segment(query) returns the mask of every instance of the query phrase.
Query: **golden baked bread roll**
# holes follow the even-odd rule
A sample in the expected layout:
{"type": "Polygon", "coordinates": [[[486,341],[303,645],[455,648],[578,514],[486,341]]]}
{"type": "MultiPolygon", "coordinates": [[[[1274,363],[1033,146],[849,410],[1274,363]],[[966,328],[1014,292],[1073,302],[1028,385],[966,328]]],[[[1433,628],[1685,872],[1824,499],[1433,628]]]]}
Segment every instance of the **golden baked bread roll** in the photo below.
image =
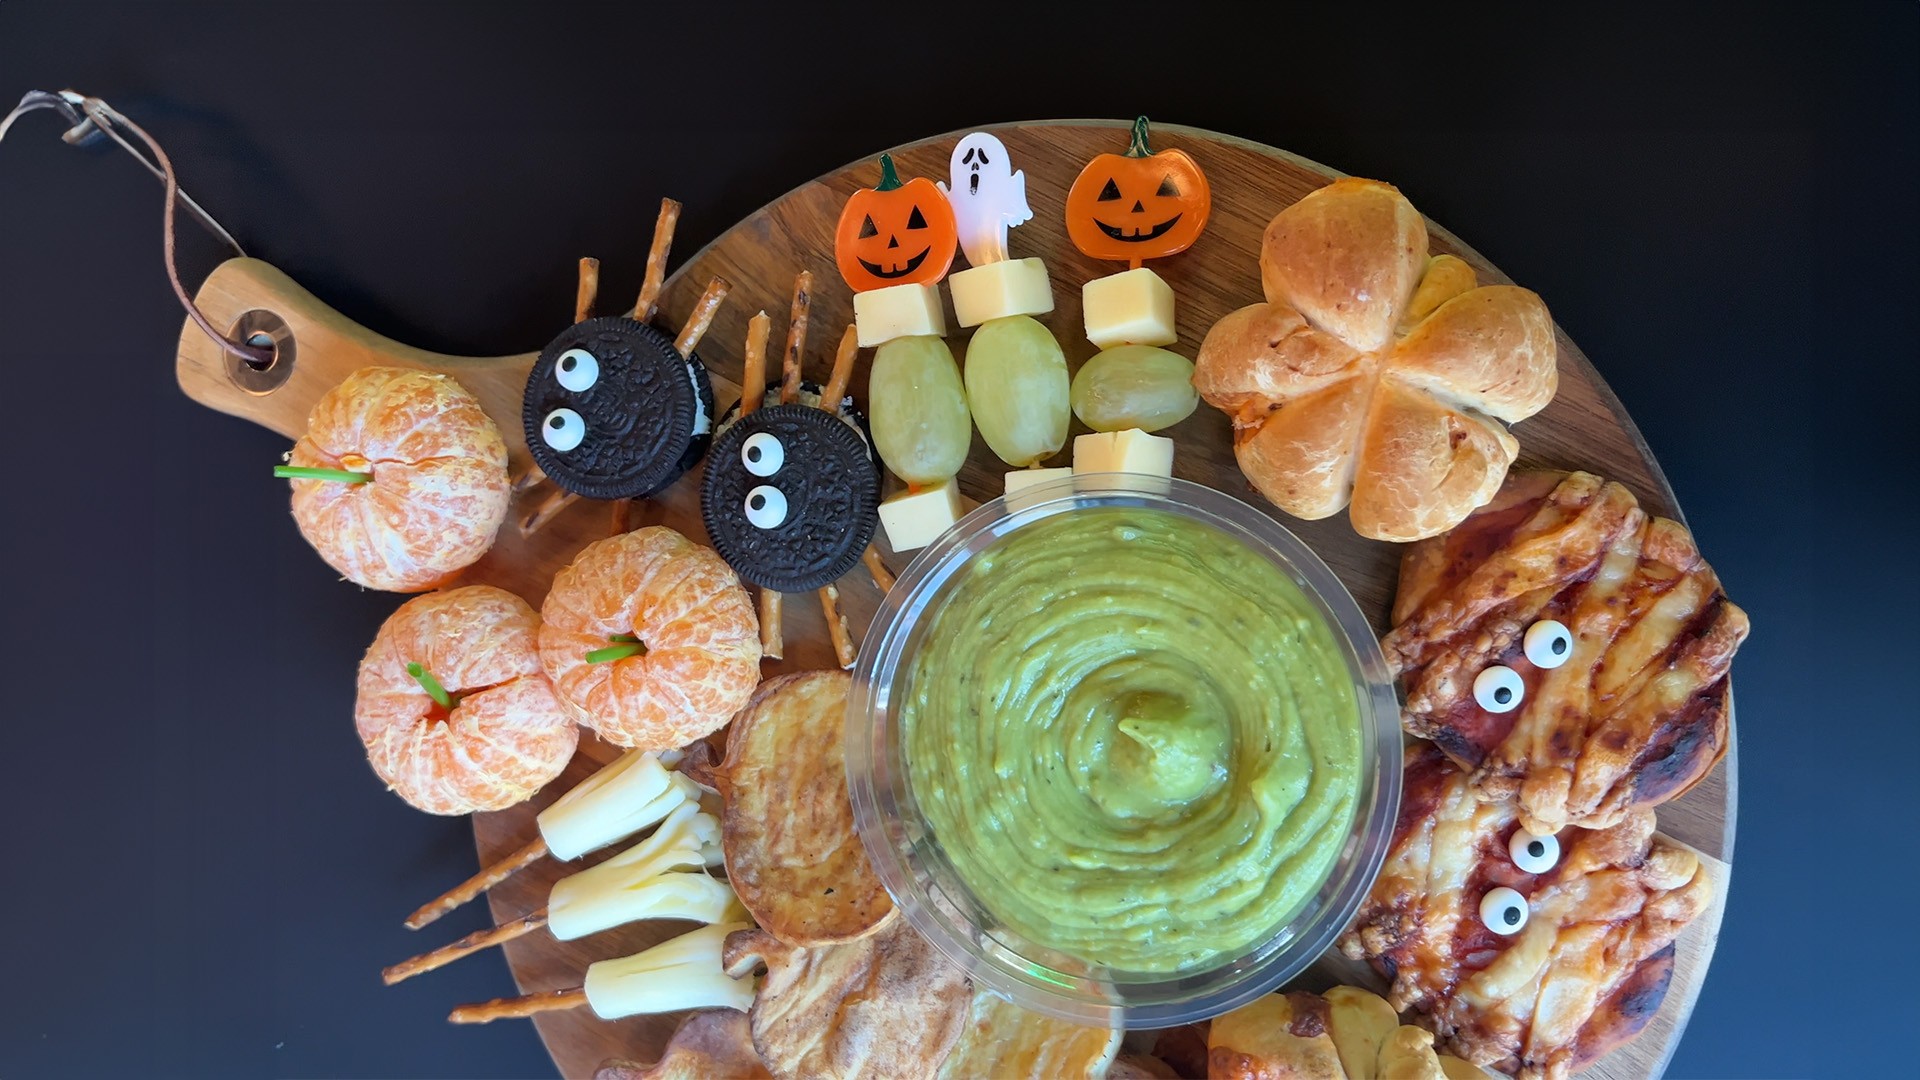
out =
{"type": "Polygon", "coordinates": [[[1513,286],[1477,286],[1471,266],[1452,256],[1429,257],[1425,221],[1398,190],[1378,181],[1346,179],[1317,190],[1276,216],[1265,232],[1260,259],[1265,302],[1234,311],[1216,323],[1201,346],[1193,381],[1201,397],[1233,418],[1237,460],[1250,482],[1281,509],[1304,519],[1326,518],[1348,506],[1355,531],[1372,538],[1407,542],[1445,532],[1494,495],[1519,449],[1502,423],[1523,420],[1546,406],[1558,387],[1552,319],[1536,294],[1513,286]]]}

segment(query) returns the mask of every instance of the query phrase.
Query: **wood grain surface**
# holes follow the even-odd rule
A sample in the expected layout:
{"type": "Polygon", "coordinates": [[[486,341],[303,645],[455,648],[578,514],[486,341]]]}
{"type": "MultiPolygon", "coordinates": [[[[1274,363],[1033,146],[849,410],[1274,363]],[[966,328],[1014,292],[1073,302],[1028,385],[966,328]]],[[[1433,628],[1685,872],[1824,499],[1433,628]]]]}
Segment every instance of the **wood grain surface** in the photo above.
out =
{"type": "MultiPolygon", "coordinates": [[[[236,385],[223,354],[189,322],[181,332],[177,370],[180,386],[194,400],[296,438],[315,399],[358,367],[377,364],[431,368],[455,375],[477,395],[508,441],[515,474],[529,463],[518,412],[532,354],[486,358],[449,357],[406,347],[349,322],[266,263],[238,258],[220,266],[202,286],[197,300],[215,325],[228,327],[248,311],[267,310],[284,319],[294,341],[292,368],[283,386],[261,395],[236,385]]],[[[851,297],[833,267],[831,232],[847,196],[878,180],[876,161],[863,159],[775,199],[677,267],[662,294],[658,323],[673,333],[711,276],[724,276],[734,287],[700,349],[723,408],[736,399],[747,319],[765,309],[781,334],[794,274],[808,268],[816,275],[806,376],[824,382],[840,332],[851,319],[851,297]]],[[[1156,124],[1154,146],[1189,150],[1208,174],[1215,197],[1208,230],[1188,252],[1151,264],[1177,293],[1181,352],[1191,357],[1208,328],[1223,314],[1261,299],[1257,254],[1261,232],[1276,212],[1341,174],[1293,155],[1216,133],[1156,124]]],[[[1012,255],[1044,257],[1053,278],[1057,308],[1045,317],[1075,369],[1096,351],[1083,337],[1079,285],[1124,267],[1086,259],[1066,241],[1062,213],[1067,187],[1091,156],[1125,149],[1128,124],[1120,121],[1065,121],[992,127],[1025,172],[1034,219],[1011,234],[1012,255]]],[[[1672,491],[1622,407],[1578,347],[1558,330],[1560,390],[1546,411],[1512,428],[1521,445],[1520,467],[1581,468],[1623,482],[1651,512],[1679,517],[1672,491]]],[[[1680,938],[1675,977],[1664,1007],[1642,1037],[1587,1070],[1586,1076],[1620,1078],[1659,1075],[1683,1031],[1713,952],[1730,873],[1736,807],[1737,742],[1734,738],[1725,760],[1706,781],[1659,812],[1662,831],[1713,859],[1719,901],[1680,938]]],[[[1326,560],[1383,631],[1396,575],[1397,547],[1357,537],[1342,514],[1318,523],[1287,519],[1253,492],[1235,466],[1227,417],[1205,405],[1166,434],[1178,440],[1175,474],[1237,496],[1279,518],[1326,560]]],[[[579,500],[529,539],[512,525],[551,494],[539,486],[520,497],[493,550],[461,579],[505,587],[539,606],[555,573],[585,544],[609,534],[609,504],[579,500]]],[[[561,1073],[586,1076],[607,1057],[654,1058],[680,1018],[676,1015],[603,1022],[578,1009],[534,1020],[561,1073]]],[[[685,930],[685,924],[643,922],[565,944],[535,933],[505,946],[515,980],[527,992],[577,985],[590,962],[633,952],[685,930]]],[[[479,859],[487,863],[532,839],[536,812],[615,754],[589,737],[567,772],[536,799],[507,811],[474,817],[479,859]]],[[[764,664],[765,675],[833,666],[832,647],[817,603],[785,604],[786,658],[764,664]]],[[[605,855],[569,865],[545,859],[492,891],[489,900],[497,923],[543,906],[552,883],[605,855]]],[[[697,469],[658,496],[631,507],[630,527],[660,523],[702,540],[697,469]]],[[[944,177],[956,132],[893,149],[902,176],[944,177]]],[[[999,495],[1004,467],[977,436],[959,484],[975,503],[999,495]]],[[[858,637],[870,621],[882,594],[858,567],[840,583],[842,606],[858,637]]],[[[1460,241],[1430,221],[1432,251],[1459,254],[1489,283],[1510,280],[1460,241]]],[[[606,237],[602,262],[645,260],[648,236],[606,237]]],[[[1328,958],[1301,980],[1311,987],[1341,977],[1367,979],[1328,958]]],[[[864,402],[869,352],[863,352],[852,390],[864,402]]],[[[630,308],[627,299],[602,297],[601,314],[630,308]]],[[[897,575],[910,560],[886,550],[885,561],[897,575]]],[[[421,950],[443,943],[431,926],[421,933],[421,950]]],[[[967,331],[954,330],[948,342],[961,357],[967,331]]],[[[554,311],[554,332],[571,322],[571,311],[554,311]]],[[[1070,444],[1051,464],[1068,463],[1070,444]]]]}

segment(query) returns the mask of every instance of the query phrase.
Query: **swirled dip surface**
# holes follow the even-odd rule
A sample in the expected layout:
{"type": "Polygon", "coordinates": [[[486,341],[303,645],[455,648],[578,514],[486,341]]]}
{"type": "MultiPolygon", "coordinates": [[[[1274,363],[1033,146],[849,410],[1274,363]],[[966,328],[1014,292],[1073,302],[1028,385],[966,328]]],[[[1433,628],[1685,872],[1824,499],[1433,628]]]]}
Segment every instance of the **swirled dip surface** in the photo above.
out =
{"type": "Polygon", "coordinates": [[[1114,970],[1163,973],[1195,967],[1266,937],[1322,884],[1350,830],[1360,764],[1360,723],[1355,688],[1332,629],[1299,588],[1265,557],[1218,529],[1166,511],[1101,506],[1053,515],[1011,533],[962,569],[914,655],[901,710],[910,785],[935,837],[970,891],[995,918],[1031,941],[1114,970]]]}

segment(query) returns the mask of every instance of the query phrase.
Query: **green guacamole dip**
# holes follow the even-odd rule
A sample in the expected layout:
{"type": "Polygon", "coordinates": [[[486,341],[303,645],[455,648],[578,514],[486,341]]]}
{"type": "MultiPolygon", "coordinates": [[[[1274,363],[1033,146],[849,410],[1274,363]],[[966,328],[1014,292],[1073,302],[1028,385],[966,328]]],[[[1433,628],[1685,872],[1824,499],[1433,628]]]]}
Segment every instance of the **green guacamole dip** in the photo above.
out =
{"type": "Polygon", "coordinates": [[[1322,884],[1349,834],[1359,778],[1361,743],[1357,694],[1332,628],[1298,587],[1264,556],[1215,528],[1167,511],[1102,506],[1056,514],[1010,533],[961,571],[913,656],[899,710],[912,794],[956,873],[990,914],[1029,940],[1112,970],[1160,974],[1189,969],[1257,942],[1294,914],[1322,884]]]}

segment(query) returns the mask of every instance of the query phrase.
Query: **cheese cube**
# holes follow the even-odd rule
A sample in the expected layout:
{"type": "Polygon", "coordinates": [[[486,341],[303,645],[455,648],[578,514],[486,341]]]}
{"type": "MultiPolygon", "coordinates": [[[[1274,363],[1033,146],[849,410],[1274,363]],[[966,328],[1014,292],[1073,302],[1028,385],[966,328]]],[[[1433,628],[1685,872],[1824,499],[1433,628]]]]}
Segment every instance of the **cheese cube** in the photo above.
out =
{"type": "Polygon", "coordinates": [[[937,283],[900,285],[853,294],[858,345],[870,348],[899,337],[926,335],[944,336],[946,330],[943,311],[937,283]]]}
{"type": "Polygon", "coordinates": [[[1165,490],[1165,485],[1135,480],[1133,476],[1171,478],[1174,440],[1147,433],[1138,429],[1126,429],[1118,432],[1098,432],[1079,436],[1075,439],[1073,472],[1076,476],[1092,474],[1133,474],[1125,477],[1115,476],[1116,486],[1137,487],[1158,491],[1165,490]]]}
{"type": "Polygon", "coordinates": [[[1037,497],[1021,498],[1021,493],[1032,487],[1073,476],[1073,469],[1066,467],[1014,470],[1005,474],[1005,486],[1006,504],[1009,509],[1016,509],[1038,502],[1037,497]]]}
{"type": "Polygon", "coordinates": [[[1054,304],[1049,277],[1043,261],[1037,257],[986,264],[951,274],[948,278],[957,320],[962,327],[972,327],[994,319],[1016,315],[1038,315],[1053,311],[1054,304]]]}
{"type": "Polygon", "coordinates": [[[1101,350],[1124,344],[1162,346],[1176,343],[1174,294],[1170,286],[1149,268],[1143,267],[1088,281],[1083,287],[1083,304],[1086,335],[1101,350]]]}
{"type": "Polygon", "coordinates": [[[911,493],[901,493],[885,500],[878,507],[879,518],[893,550],[899,553],[926,547],[954,525],[964,512],[956,480],[950,477],[939,485],[911,493]]]}

